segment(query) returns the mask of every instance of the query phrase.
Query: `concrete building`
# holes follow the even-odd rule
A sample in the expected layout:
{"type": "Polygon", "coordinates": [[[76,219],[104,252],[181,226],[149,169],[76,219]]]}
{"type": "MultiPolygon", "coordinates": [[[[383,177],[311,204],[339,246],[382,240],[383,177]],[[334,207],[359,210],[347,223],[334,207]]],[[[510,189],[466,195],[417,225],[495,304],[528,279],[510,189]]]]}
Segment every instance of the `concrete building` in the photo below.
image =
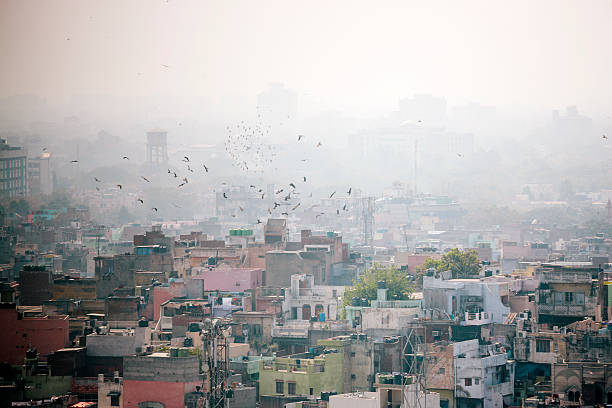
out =
{"type": "Polygon", "coordinates": [[[565,363],[554,363],[552,373],[552,393],[558,395],[562,406],[595,406],[612,403],[612,364],[608,363],[588,362],[567,362],[565,363]]]}
{"type": "Polygon", "coordinates": [[[350,327],[369,333],[373,333],[382,331],[388,331],[387,334],[398,334],[401,329],[409,323],[422,316],[421,299],[397,300],[388,300],[387,295],[388,289],[380,287],[377,291],[377,299],[371,301],[368,307],[366,299],[353,299],[351,306],[345,306],[346,316],[350,327]]]}
{"type": "Polygon", "coordinates": [[[291,276],[291,287],[285,290],[285,297],[282,306],[283,318],[290,320],[309,320],[314,317],[324,320],[336,320],[340,318],[339,313],[341,309],[342,303],[341,299],[344,293],[345,286],[332,286],[314,285],[314,276],[305,274],[291,276]]]}
{"type": "Polygon", "coordinates": [[[269,218],[264,228],[264,240],[265,244],[273,244],[280,245],[284,244],[287,240],[287,230],[286,219],[277,219],[269,218]]]}
{"type": "Polygon", "coordinates": [[[318,345],[330,349],[338,349],[342,357],[342,361],[344,377],[344,384],[343,388],[345,392],[365,392],[372,388],[375,371],[375,356],[373,339],[369,338],[364,334],[352,334],[318,341],[318,345]]]}
{"type": "Polygon", "coordinates": [[[167,146],[167,132],[162,130],[155,130],[147,132],[146,156],[147,164],[151,166],[152,165],[158,165],[167,163],[168,159],[167,146]]]}
{"type": "Polygon", "coordinates": [[[547,323],[552,326],[563,326],[587,317],[595,318],[597,314],[597,296],[596,283],[592,280],[597,278],[598,268],[590,262],[552,262],[550,263],[542,263],[540,267],[535,270],[535,276],[539,281],[539,285],[536,291],[536,298],[538,318],[538,323],[547,323]]]}
{"type": "Polygon", "coordinates": [[[153,407],[177,408],[186,406],[188,401],[196,401],[195,395],[202,391],[203,379],[199,367],[199,358],[195,355],[184,357],[172,357],[167,353],[154,353],[149,355],[124,357],[123,394],[123,408],[140,408],[144,406],[153,407]]]}
{"type": "Polygon", "coordinates": [[[27,195],[27,156],[25,150],[20,147],[13,147],[8,145],[5,139],[0,139],[0,197],[7,199],[11,199],[27,195]]]}
{"type": "Polygon", "coordinates": [[[98,374],[98,382],[97,386],[98,390],[98,403],[97,407],[100,408],[123,407],[123,378],[119,377],[119,373],[115,372],[112,378],[108,378],[103,374],[98,374]]]}
{"type": "Polygon", "coordinates": [[[275,287],[289,287],[291,284],[291,276],[297,274],[308,274],[314,276],[314,284],[319,285],[329,284],[329,280],[332,262],[332,254],[328,246],[307,246],[303,250],[291,251],[275,250],[266,253],[266,275],[265,282],[266,286],[275,287]]]}
{"type": "Polygon", "coordinates": [[[21,365],[26,357],[26,352],[29,347],[34,347],[41,353],[41,358],[46,359],[47,355],[54,351],[61,349],[70,345],[69,336],[69,318],[65,315],[49,316],[45,315],[31,316],[24,315],[24,308],[18,310],[15,304],[5,303],[0,303],[0,326],[3,330],[2,341],[2,347],[0,347],[0,361],[16,365],[21,365]]]}
{"type": "Polygon", "coordinates": [[[442,312],[459,319],[462,325],[480,325],[492,323],[503,323],[510,312],[509,294],[509,284],[505,282],[487,278],[479,279],[456,279],[444,280],[426,276],[423,279],[423,309],[429,309],[442,312]]]}
{"type": "Polygon", "coordinates": [[[513,401],[514,381],[514,363],[508,360],[506,352],[497,348],[493,345],[480,346],[477,339],[453,343],[455,397],[459,408],[476,406],[486,408],[502,408],[506,405],[512,405],[513,401]]]}
{"type": "Polygon", "coordinates": [[[421,386],[416,380],[416,377],[405,374],[393,373],[395,374],[377,374],[374,386],[378,395],[379,407],[383,408],[387,407],[396,408],[425,407],[440,408],[440,396],[437,392],[424,391],[421,386]]]}
{"type": "Polygon", "coordinates": [[[352,393],[330,395],[329,400],[328,408],[381,408],[382,406],[379,399],[379,392],[356,392],[352,393]]]}
{"type": "Polygon", "coordinates": [[[44,152],[39,157],[28,158],[27,167],[27,174],[28,190],[30,194],[51,194],[53,191],[53,180],[51,168],[51,154],[48,152],[44,152]]]}
{"type": "Polygon", "coordinates": [[[206,266],[204,267],[196,267],[192,268],[191,279],[196,280],[203,280],[204,290],[208,291],[237,292],[242,292],[255,289],[263,284],[263,277],[264,271],[259,268],[233,268],[225,266],[206,266]]]}
{"type": "Polygon", "coordinates": [[[260,386],[259,390],[260,396],[275,395],[305,395],[320,396],[322,392],[331,392],[344,393],[343,354],[337,350],[327,350],[322,353],[305,353],[297,354],[286,357],[276,357],[270,362],[260,361],[260,386]]]}
{"type": "Polygon", "coordinates": [[[232,320],[234,324],[232,327],[234,337],[236,342],[240,342],[249,343],[254,348],[272,344],[272,328],[274,324],[274,313],[251,311],[242,311],[240,312],[234,312],[232,316],[232,320]]]}

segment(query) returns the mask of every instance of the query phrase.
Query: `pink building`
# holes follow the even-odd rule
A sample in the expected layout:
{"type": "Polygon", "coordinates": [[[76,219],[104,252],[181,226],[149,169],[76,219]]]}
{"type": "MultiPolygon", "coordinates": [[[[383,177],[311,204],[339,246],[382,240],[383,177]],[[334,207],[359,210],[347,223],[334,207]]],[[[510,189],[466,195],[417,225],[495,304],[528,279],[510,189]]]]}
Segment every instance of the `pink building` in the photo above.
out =
{"type": "Polygon", "coordinates": [[[171,278],[168,284],[161,285],[159,286],[155,286],[153,290],[153,317],[156,322],[160,316],[160,308],[162,304],[171,299],[185,297],[187,297],[187,287],[184,281],[180,280],[175,280],[171,278]]]}
{"type": "Polygon", "coordinates": [[[144,403],[149,403],[148,406],[158,406],[166,408],[184,408],[188,399],[193,401],[199,396],[195,393],[200,390],[205,391],[202,387],[204,382],[199,370],[199,360],[197,356],[173,357],[166,353],[153,353],[152,355],[142,356],[129,356],[124,358],[123,401],[123,408],[137,408],[144,403]]]}
{"type": "Polygon", "coordinates": [[[16,365],[20,365],[24,363],[25,354],[30,345],[36,348],[40,354],[41,359],[45,360],[47,355],[54,351],[61,349],[70,345],[69,336],[69,321],[67,315],[26,317],[20,314],[13,303],[0,303],[0,328],[2,328],[2,337],[0,351],[0,361],[16,365]]]}
{"type": "Polygon", "coordinates": [[[254,289],[262,285],[263,273],[263,269],[259,268],[234,268],[221,266],[219,267],[198,267],[192,269],[192,279],[202,279],[204,282],[204,290],[209,291],[215,290],[229,292],[244,292],[245,290],[254,289]]]}

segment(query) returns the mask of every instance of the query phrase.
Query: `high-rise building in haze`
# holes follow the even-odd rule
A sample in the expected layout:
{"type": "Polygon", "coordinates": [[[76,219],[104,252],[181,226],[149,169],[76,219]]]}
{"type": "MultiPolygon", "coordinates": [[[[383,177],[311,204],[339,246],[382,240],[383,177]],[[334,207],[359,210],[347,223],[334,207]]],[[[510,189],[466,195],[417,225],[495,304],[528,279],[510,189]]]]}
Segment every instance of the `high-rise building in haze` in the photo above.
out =
{"type": "Polygon", "coordinates": [[[147,132],[147,162],[150,166],[167,163],[168,159],[167,146],[167,132],[162,130],[156,130],[147,132]]]}
{"type": "Polygon", "coordinates": [[[0,139],[0,197],[5,198],[13,198],[26,195],[27,191],[27,159],[25,150],[21,147],[10,147],[5,139],[0,139]]]}

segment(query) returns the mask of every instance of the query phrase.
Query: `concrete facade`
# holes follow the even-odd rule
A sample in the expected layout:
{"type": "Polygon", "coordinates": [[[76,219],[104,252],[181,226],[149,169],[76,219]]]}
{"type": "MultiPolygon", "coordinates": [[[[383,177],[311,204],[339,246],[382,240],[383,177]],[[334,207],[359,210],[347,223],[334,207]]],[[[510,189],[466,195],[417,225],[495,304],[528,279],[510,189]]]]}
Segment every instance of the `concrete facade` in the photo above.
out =
{"type": "Polygon", "coordinates": [[[291,276],[291,287],[285,290],[285,297],[282,306],[283,318],[291,320],[309,320],[313,317],[317,317],[324,312],[326,320],[336,320],[340,318],[339,313],[342,304],[341,297],[343,296],[345,287],[341,286],[331,286],[315,285],[313,275],[300,274],[291,276]]]}

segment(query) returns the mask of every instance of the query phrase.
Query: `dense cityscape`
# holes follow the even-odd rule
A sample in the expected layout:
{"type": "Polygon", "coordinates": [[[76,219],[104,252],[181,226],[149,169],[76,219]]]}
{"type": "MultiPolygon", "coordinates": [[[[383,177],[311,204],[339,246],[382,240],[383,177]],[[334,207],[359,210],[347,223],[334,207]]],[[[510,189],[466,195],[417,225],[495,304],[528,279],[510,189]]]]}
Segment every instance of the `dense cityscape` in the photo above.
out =
{"type": "MultiPolygon", "coordinates": [[[[9,56],[0,80],[0,407],[69,408],[477,408],[612,407],[612,154],[612,111],[603,76],[580,75],[568,68],[566,83],[546,88],[544,68],[533,70],[540,82],[524,101],[511,71],[521,64],[490,65],[510,79],[504,91],[494,75],[471,84],[496,94],[436,87],[442,79],[433,60],[419,62],[412,72],[418,80],[404,84],[394,71],[376,71],[359,52],[362,67],[354,67],[363,98],[351,89],[310,92],[306,74],[282,58],[265,65],[261,56],[298,55],[285,41],[297,41],[306,55],[321,56],[330,75],[350,65],[362,46],[382,61],[386,42],[370,42],[369,30],[346,23],[337,15],[366,16],[383,33],[389,24],[407,36],[402,17],[424,30],[436,21],[422,4],[410,1],[376,15],[370,6],[330,5],[329,15],[318,20],[322,34],[311,39],[305,24],[325,7],[299,5],[300,12],[271,0],[269,14],[253,4],[235,6],[170,2],[88,4],[90,9],[67,1],[43,6],[50,17],[32,10],[32,3],[7,1],[0,9],[0,51],[9,56]],[[251,13],[269,25],[254,34],[248,25],[237,29],[236,39],[216,17],[244,23],[251,13]],[[232,47],[257,62],[246,68],[224,52],[232,47]],[[194,73],[201,59],[211,58],[225,67],[194,73]],[[354,44],[340,34],[339,23],[356,37],[354,44]],[[122,62],[109,64],[111,50],[122,55],[122,62]],[[117,23],[138,16],[133,29],[117,23]],[[148,35],[158,48],[142,51],[148,35]],[[43,69],[38,57],[54,52],[43,69]],[[159,32],[168,17],[168,40],[159,32]],[[277,38],[275,29],[283,28],[288,38],[277,38]],[[368,81],[382,84],[378,94],[368,81]]],[[[585,67],[600,58],[610,66],[612,50],[592,56],[579,27],[611,31],[598,25],[612,14],[607,2],[593,2],[588,8],[500,3],[490,9],[492,21],[503,22],[507,15],[545,16],[551,10],[584,47],[585,67]]],[[[442,2],[432,9],[475,24],[463,49],[491,60],[506,54],[475,41],[489,35],[503,40],[505,29],[480,26],[481,11],[473,1],[467,8],[442,2]]],[[[558,51],[534,60],[559,62],[567,49],[558,51]]],[[[441,46],[437,37],[428,37],[430,43],[453,56],[452,45],[441,46]]],[[[328,81],[312,60],[313,81],[328,81]]],[[[547,22],[540,31],[528,25],[534,38],[546,38],[547,22]]],[[[341,86],[350,69],[341,70],[334,80],[341,86]]],[[[518,45],[520,28],[511,27],[518,45]]]]}

